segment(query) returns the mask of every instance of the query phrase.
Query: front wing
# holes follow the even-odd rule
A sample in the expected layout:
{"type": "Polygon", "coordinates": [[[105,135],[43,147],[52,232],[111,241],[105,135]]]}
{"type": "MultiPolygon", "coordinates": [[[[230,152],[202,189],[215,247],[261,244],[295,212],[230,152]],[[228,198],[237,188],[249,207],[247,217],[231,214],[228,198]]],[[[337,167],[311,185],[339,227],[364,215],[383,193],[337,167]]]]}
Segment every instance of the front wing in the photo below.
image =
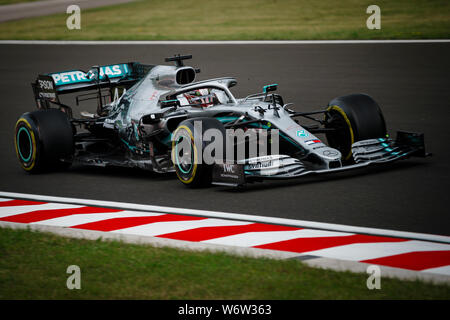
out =
{"type": "Polygon", "coordinates": [[[213,170],[213,184],[220,185],[235,186],[242,186],[247,182],[271,179],[290,179],[312,174],[318,174],[331,173],[350,170],[365,167],[371,165],[378,165],[390,163],[413,156],[424,157],[430,155],[425,152],[424,135],[420,133],[415,133],[399,131],[395,140],[388,137],[358,141],[352,145],[352,151],[354,164],[346,165],[336,168],[322,169],[316,170],[307,168],[301,160],[284,155],[268,156],[248,159],[240,163],[228,164],[215,164],[213,170]]]}

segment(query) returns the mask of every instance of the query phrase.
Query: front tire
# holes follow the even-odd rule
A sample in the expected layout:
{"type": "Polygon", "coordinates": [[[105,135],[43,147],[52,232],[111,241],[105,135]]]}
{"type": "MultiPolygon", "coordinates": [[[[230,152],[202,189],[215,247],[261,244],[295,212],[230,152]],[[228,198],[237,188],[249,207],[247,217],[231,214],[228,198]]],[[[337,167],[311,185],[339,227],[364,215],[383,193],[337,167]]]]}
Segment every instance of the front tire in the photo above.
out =
{"type": "Polygon", "coordinates": [[[66,114],[56,109],[49,109],[47,110],[39,110],[23,114],[17,121],[15,129],[15,148],[17,157],[23,169],[28,172],[33,173],[39,172],[53,168],[62,168],[70,165],[74,152],[74,143],[72,126],[66,114]]]}
{"type": "MultiPolygon", "coordinates": [[[[199,133],[203,136],[206,130],[211,129],[218,129],[221,133],[224,140],[225,138],[225,128],[221,122],[214,118],[209,118],[203,117],[199,118],[187,119],[180,123],[175,131],[174,130],[172,141],[172,161],[178,178],[185,186],[193,188],[206,187],[210,185],[212,180],[212,164],[206,164],[203,158],[203,152],[209,143],[204,141],[199,145],[194,137],[194,122],[199,121],[202,125],[202,129],[199,133]],[[181,146],[183,139],[186,139],[188,146],[187,150],[181,146]]],[[[223,139],[222,146],[226,146],[223,139]]]]}
{"type": "Polygon", "coordinates": [[[329,102],[325,118],[325,127],[335,129],[326,135],[330,147],[337,149],[342,153],[342,159],[345,161],[352,161],[352,144],[358,141],[369,139],[386,137],[386,126],[383,114],[379,106],[373,98],[365,94],[351,94],[335,98],[329,102]]]}

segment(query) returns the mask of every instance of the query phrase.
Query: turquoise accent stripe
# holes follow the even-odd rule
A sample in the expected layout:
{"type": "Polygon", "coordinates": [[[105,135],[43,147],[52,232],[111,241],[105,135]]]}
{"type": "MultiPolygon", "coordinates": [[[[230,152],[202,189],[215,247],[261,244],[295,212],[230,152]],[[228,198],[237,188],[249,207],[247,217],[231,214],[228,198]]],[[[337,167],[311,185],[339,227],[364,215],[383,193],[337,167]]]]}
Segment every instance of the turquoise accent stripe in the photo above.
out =
{"type": "Polygon", "coordinates": [[[263,87],[263,93],[266,93],[267,92],[267,88],[271,86],[278,86],[278,84],[271,84],[267,85],[263,87]]]}
{"type": "Polygon", "coordinates": [[[266,129],[270,128],[269,127],[269,126],[262,124],[255,123],[252,123],[248,125],[250,126],[260,128],[259,124],[260,126],[261,124],[261,128],[266,129]]]}
{"type": "Polygon", "coordinates": [[[131,146],[128,142],[121,138],[121,140],[130,150],[134,151],[136,148],[135,146],[131,146]]]}
{"type": "Polygon", "coordinates": [[[133,123],[134,130],[136,141],[139,141],[138,128],[137,124],[133,123]]]}
{"type": "Polygon", "coordinates": [[[234,121],[238,119],[238,117],[217,117],[216,119],[223,123],[234,121]]]}
{"type": "Polygon", "coordinates": [[[135,151],[137,150],[143,152],[148,153],[151,151],[147,150],[144,150],[140,149],[135,146],[130,145],[128,142],[121,138],[121,140],[130,150],[135,151]]]}
{"type": "Polygon", "coordinates": [[[29,131],[25,127],[21,127],[18,132],[17,135],[17,143],[19,154],[22,159],[24,162],[28,162],[31,158],[33,151],[33,147],[31,137],[29,131]],[[26,158],[22,155],[20,145],[20,133],[23,131],[25,131],[28,137],[28,139],[30,147],[30,151],[28,157],[26,158]]]}
{"type": "Polygon", "coordinates": [[[303,150],[303,148],[298,144],[292,141],[291,138],[290,138],[286,136],[280,132],[279,131],[279,135],[289,142],[293,145],[301,150],[303,150]]]}

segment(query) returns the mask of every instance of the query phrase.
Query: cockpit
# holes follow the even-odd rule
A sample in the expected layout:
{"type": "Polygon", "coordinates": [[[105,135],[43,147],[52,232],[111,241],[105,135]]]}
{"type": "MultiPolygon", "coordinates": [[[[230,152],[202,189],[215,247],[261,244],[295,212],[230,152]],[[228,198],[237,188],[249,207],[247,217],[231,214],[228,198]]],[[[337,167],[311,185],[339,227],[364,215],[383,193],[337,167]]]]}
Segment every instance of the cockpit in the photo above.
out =
{"type": "Polygon", "coordinates": [[[215,86],[200,86],[193,88],[187,89],[168,96],[166,100],[161,102],[161,106],[167,102],[170,102],[177,105],[182,107],[187,106],[202,108],[208,108],[217,105],[231,104],[235,101],[230,92],[221,87],[215,86]]]}

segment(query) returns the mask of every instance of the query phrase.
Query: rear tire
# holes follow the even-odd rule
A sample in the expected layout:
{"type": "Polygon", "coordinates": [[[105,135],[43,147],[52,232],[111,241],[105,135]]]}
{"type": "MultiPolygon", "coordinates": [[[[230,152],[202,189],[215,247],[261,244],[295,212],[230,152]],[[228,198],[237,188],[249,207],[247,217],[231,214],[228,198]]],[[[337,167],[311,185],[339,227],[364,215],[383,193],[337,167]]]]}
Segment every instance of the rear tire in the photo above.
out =
{"type": "MultiPolygon", "coordinates": [[[[210,142],[203,141],[202,145],[197,145],[194,138],[194,121],[201,121],[202,125],[202,130],[201,135],[203,135],[207,129],[216,129],[220,130],[224,139],[225,139],[225,129],[221,122],[214,118],[199,117],[199,118],[188,119],[181,122],[173,133],[172,150],[172,159],[178,179],[186,186],[193,188],[206,187],[210,185],[212,180],[212,164],[206,164],[202,158],[204,149],[210,142]],[[184,159],[178,147],[178,146],[183,136],[190,144],[190,156],[184,159]]],[[[223,146],[225,146],[225,140],[223,142],[223,146]]]]}
{"type": "Polygon", "coordinates": [[[352,152],[351,148],[352,144],[358,141],[375,138],[386,137],[386,124],[381,110],[378,104],[369,96],[365,94],[350,94],[332,99],[328,105],[327,112],[325,117],[326,123],[325,127],[335,129],[335,131],[326,134],[327,139],[330,147],[337,149],[342,153],[342,159],[345,161],[352,161],[352,152]]]}
{"type": "Polygon", "coordinates": [[[58,168],[59,169],[70,167],[74,152],[74,143],[72,126],[66,114],[56,109],[49,109],[47,110],[39,110],[23,114],[16,123],[15,132],[15,146],[16,152],[19,162],[24,170],[31,173],[41,172],[45,170],[58,168]]]}

